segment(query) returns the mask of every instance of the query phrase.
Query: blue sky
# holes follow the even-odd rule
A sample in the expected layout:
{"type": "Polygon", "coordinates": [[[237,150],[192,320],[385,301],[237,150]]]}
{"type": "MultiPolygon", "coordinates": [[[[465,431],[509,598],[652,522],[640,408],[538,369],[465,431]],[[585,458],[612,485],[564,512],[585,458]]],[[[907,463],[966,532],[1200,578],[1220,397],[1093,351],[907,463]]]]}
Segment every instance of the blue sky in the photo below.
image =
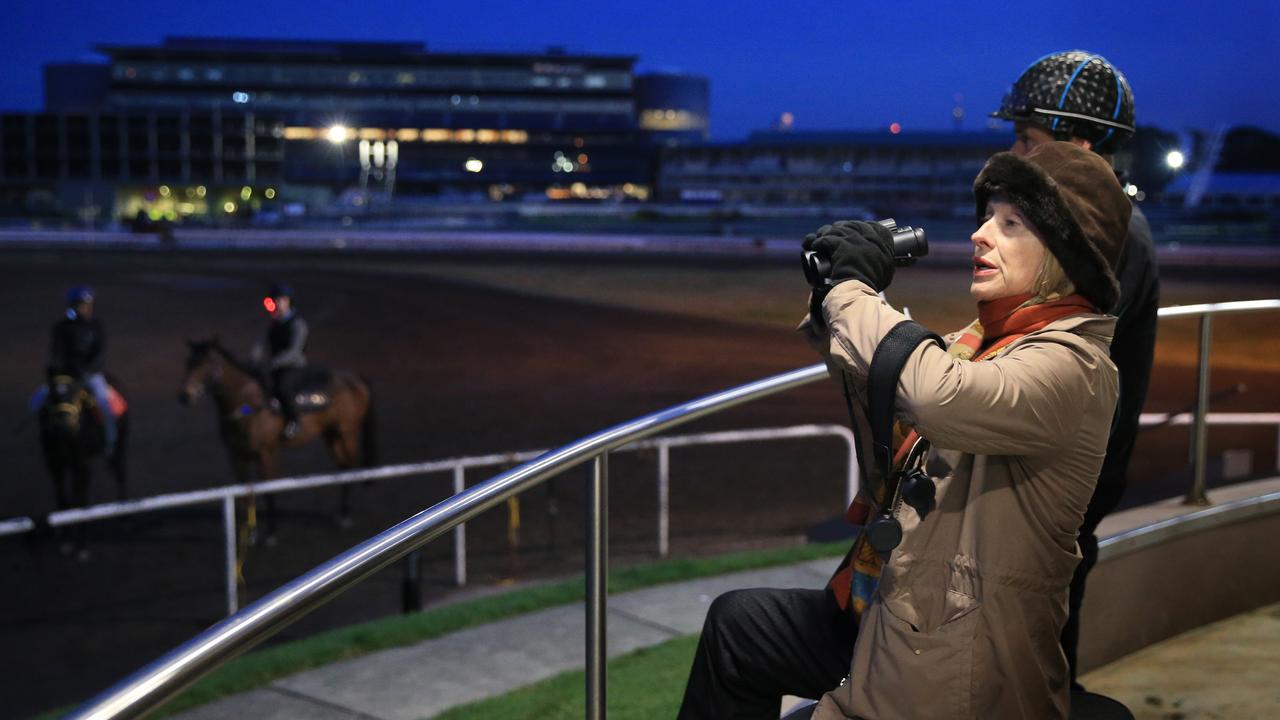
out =
{"type": "Polygon", "coordinates": [[[876,129],[897,121],[906,129],[949,129],[957,92],[963,96],[967,129],[983,128],[985,115],[997,106],[1004,90],[1030,61],[1050,51],[1079,48],[1103,54],[1126,73],[1135,91],[1138,122],[1178,130],[1250,123],[1280,133],[1280,103],[1274,71],[1280,55],[1280,1],[1205,2],[1136,0],[1114,4],[1103,14],[1098,3],[999,3],[868,1],[827,2],[663,0],[644,2],[424,2],[299,0],[209,2],[132,0],[128,3],[80,0],[68,3],[10,2],[0,34],[0,110],[37,110],[42,102],[41,67],[44,62],[87,59],[96,43],[156,43],[166,35],[185,35],[423,41],[434,48],[525,51],[558,44],[572,51],[638,55],[641,69],[677,69],[709,76],[712,86],[712,136],[728,140],[771,125],[784,110],[795,114],[797,129],[876,129]]]}

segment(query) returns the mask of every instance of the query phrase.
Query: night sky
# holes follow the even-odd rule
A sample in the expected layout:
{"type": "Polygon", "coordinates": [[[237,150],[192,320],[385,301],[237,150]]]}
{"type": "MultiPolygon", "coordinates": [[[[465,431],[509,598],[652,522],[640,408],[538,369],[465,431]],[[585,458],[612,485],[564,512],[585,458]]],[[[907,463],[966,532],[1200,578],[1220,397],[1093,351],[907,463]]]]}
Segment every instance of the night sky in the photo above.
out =
{"type": "Polygon", "coordinates": [[[773,125],[784,110],[794,113],[796,130],[883,128],[897,120],[905,129],[950,129],[957,95],[963,96],[966,129],[981,129],[1005,90],[1027,64],[1047,52],[1078,48],[1100,53],[1122,68],[1135,90],[1138,123],[1177,130],[1247,123],[1280,133],[1280,100],[1275,72],[1280,56],[1280,2],[1273,0],[986,3],[893,0],[831,2],[723,0],[600,2],[418,2],[310,0],[200,2],[157,0],[45,2],[6,2],[0,33],[0,110],[38,110],[43,104],[41,69],[44,62],[91,59],[93,44],[157,43],[166,35],[423,41],[436,50],[532,51],[559,44],[571,52],[637,55],[640,70],[680,70],[710,77],[713,138],[730,140],[773,125]]]}

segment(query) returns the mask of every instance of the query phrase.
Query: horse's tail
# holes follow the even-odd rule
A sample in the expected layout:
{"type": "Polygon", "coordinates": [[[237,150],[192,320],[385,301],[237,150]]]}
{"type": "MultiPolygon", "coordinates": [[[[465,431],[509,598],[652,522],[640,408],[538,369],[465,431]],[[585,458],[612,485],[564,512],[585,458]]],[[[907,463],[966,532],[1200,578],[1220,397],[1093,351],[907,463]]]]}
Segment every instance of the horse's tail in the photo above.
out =
{"type": "Polygon", "coordinates": [[[362,421],[361,434],[361,467],[371,467],[377,464],[377,444],[376,437],[377,433],[376,408],[372,384],[362,375],[360,379],[365,386],[368,397],[365,413],[362,421]]]}

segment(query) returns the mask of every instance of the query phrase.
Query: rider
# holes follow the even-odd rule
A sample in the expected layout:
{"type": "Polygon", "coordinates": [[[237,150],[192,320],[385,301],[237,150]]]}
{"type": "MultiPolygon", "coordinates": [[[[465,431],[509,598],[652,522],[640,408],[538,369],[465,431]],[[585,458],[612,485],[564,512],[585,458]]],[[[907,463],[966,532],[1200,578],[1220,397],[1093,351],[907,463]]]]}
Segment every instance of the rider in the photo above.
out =
{"type": "Polygon", "coordinates": [[[262,303],[272,318],[267,331],[253,349],[252,358],[256,364],[265,366],[270,375],[270,391],[279,403],[285,423],[281,434],[284,439],[289,440],[296,436],[299,431],[298,418],[295,397],[307,363],[304,352],[308,336],[308,326],[293,306],[292,299],[293,292],[288,285],[277,283],[272,286],[262,303]]]}
{"type": "Polygon", "coordinates": [[[106,455],[110,456],[114,453],[117,434],[116,421],[110,401],[109,387],[102,370],[105,345],[105,335],[101,322],[94,316],[94,294],[88,286],[78,285],[67,290],[65,316],[52,327],[50,358],[48,367],[50,376],[63,375],[70,376],[91,391],[97,403],[102,420],[106,455]]]}
{"type": "MultiPolygon", "coordinates": [[[[1159,295],[1159,284],[1150,227],[1138,207],[1134,207],[1116,275],[1120,284],[1120,299],[1113,312],[1118,318],[1109,354],[1120,374],[1120,395],[1103,466],[1077,538],[1083,558],[1072,581],[1069,598],[1069,617],[1061,639],[1069,661],[1072,683],[1076,684],[1079,619],[1086,578],[1097,559],[1096,529],[1102,518],[1116,507],[1125,489],[1127,468],[1137,432],[1139,417],[1147,392],[1153,360],[1159,295]]],[[[1114,166],[1113,156],[1133,135],[1135,128],[1134,97],[1124,75],[1103,57],[1079,50],[1049,54],[1029,66],[1017,79],[993,116],[1014,123],[1015,141],[1009,151],[1022,157],[1038,145],[1056,140],[1068,141],[1097,153],[1114,166]]],[[[1126,178],[1117,173],[1122,186],[1126,178]]]]}

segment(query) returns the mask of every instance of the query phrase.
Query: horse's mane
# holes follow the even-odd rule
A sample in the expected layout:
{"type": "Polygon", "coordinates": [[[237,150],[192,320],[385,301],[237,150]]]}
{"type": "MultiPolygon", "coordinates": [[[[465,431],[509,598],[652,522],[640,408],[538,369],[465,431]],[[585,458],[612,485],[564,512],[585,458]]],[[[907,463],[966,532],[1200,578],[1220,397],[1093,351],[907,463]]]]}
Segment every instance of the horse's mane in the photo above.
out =
{"type": "Polygon", "coordinates": [[[229,350],[221,345],[220,341],[215,338],[205,342],[206,346],[234,368],[245,374],[255,381],[258,381],[258,374],[257,370],[248,364],[242,361],[229,350]]]}

